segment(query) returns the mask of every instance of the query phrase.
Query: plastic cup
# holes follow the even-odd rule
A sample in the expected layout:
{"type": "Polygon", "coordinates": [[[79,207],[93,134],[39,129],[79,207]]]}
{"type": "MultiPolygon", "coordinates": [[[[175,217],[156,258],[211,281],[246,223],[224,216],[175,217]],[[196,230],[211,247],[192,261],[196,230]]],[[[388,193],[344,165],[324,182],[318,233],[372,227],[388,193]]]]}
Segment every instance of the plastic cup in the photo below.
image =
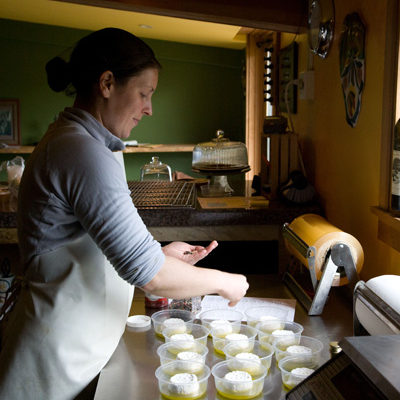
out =
{"type": "Polygon", "coordinates": [[[211,326],[210,324],[214,321],[228,321],[231,325],[233,331],[237,331],[239,326],[244,318],[244,314],[238,310],[220,309],[213,309],[211,310],[203,311],[199,316],[201,323],[211,331],[211,326]]]}
{"type": "Polygon", "coordinates": [[[198,368],[194,368],[199,372],[193,372],[193,361],[180,361],[176,360],[162,365],[156,369],[155,374],[158,381],[159,390],[162,395],[168,399],[173,400],[185,399],[192,400],[202,397],[207,391],[208,383],[208,379],[210,375],[210,369],[207,365],[199,363],[198,368]],[[190,378],[196,377],[194,381],[183,383],[177,383],[176,376],[179,374],[190,374],[190,378]]]}
{"type": "Polygon", "coordinates": [[[187,310],[173,309],[167,309],[156,312],[151,317],[151,318],[156,335],[163,337],[163,331],[166,327],[167,322],[166,321],[172,319],[170,318],[177,319],[175,322],[176,333],[184,333],[187,331],[187,327],[191,325],[195,318],[195,314],[187,310]],[[180,319],[184,323],[177,323],[180,319]]]}
{"type": "Polygon", "coordinates": [[[166,342],[185,342],[189,344],[180,350],[187,351],[191,351],[192,345],[189,346],[190,343],[198,342],[205,346],[207,345],[207,339],[210,332],[207,328],[200,324],[193,324],[195,323],[187,325],[187,329],[184,335],[190,335],[191,339],[182,338],[180,334],[176,334],[175,328],[166,328],[162,331],[166,342]]]}
{"type": "MultiPolygon", "coordinates": [[[[157,349],[157,355],[159,356],[161,365],[168,363],[177,359],[182,359],[183,357],[179,348],[183,347],[180,343],[176,343],[172,341],[160,345],[157,349]],[[181,355],[178,357],[179,353],[181,355]]],[[[194,343],[190,351],[191,352],[195,353],[199,356],[193,361],[199,362],[205,364],[207,354],[209,353],[208,347],[198,342],[194,342],[194,343]]]]}
{"type": "Polygon", "coordinates": [[[210,373],[213,375],[217,392],[223,397],[231,399],[251,399],[258,396],[262,393],[264,385],[264,381],[268,371],[262,364],[249,361],[242,363],[235,359],[227,359],[229,360],[222,361],[214,365],[210,373]],[[228,379],[227,374],[235,371],[240,371],[244,372],[248,379],[245,381],[228,379]]]}
{"type": "Polygon", "coordinates": [[[265,343],[274,344],[275,340],[280,340],[282,344],[284,341],[288,346],[292,344],[296,344],[301,335],[303,331],[303,326],[295,322],[290,321],[272,320],[268,320],[266,321],[262,321],[257,324],[258,336],[261,346],[265,343]]]}
{"type": "Polygon", "coordinates": [[[283,321],[289,320],[289,309],[286,307],[280,307],[277,305],[270,304],[272,305],[264,306],[252,307],[245,310],[245,315],[247,319],[247,324],[251,326],[256,327],[257,324],[263,320],[266,320],[270,318],[274,318],[283,321]]]}
{"type": "Polygon", "coordinates": [[[238,350],[242,349],[247,348],[253,344],[257,335],[257,329],[243,324],[240,324],[237,332],[231,333],[224,335],[219,334],[213,330],[211,331],[212,341],[214,349],[217,354],[224,355],[224,348],[229,342],[236,346],[238,350]]]}
{"type": "Polygon", "coordinates": [[[296,356],[286,357],[280,360],[278,366],[281,371],[283,384],[286,388],[290,390],[301,382],[319,367],[319,362],[316,361],[315,358],[308,356],[296,356]]]}
{"type": "Polygon", "coordinates": [[[289,344],[283,339],[278,339],[274,342],[275,356],[278,363],[281,360],[286,357],[300,355],[307,355],[315,358],[316,362],[319,362],[320,360],[321,353],[323,349],[323,343],[318,339],[306,336],[296,337],[296,343],[289,344]],[[301,353],[306,350],[308,348],[308,353],[301,353]],[[296,347],[301,346],[307,348],[305,349],[296,347]]]}
{"type": "Polygon", "coordinates": [[[223,350],[225,354],[227,360],[229,359],[238,358],[243,359],[243,353],[250,353],[255,355],[259,357],[260,362],[267,370],[267,375],[271,366],[272,360],[274,353],[274,349],[273,345],[265,344],[262,348],[259,341],[255,340],[251,345],[244,349],[240,350],[234,344],[230,343],[225,346],[223,350]]]}

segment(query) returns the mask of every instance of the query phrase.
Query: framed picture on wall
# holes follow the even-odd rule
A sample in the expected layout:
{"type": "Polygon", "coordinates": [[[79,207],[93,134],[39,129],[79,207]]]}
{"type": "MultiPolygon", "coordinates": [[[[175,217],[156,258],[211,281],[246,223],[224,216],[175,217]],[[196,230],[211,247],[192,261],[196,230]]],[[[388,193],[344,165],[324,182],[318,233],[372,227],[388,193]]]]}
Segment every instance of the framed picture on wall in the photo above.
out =
{"type": "Polygon", "coordinates": [[[18,99],[0,99],[0,143],[8,144],[13,145],[19,145],[20,143],[19,111],[19,103],[18,99]]]}

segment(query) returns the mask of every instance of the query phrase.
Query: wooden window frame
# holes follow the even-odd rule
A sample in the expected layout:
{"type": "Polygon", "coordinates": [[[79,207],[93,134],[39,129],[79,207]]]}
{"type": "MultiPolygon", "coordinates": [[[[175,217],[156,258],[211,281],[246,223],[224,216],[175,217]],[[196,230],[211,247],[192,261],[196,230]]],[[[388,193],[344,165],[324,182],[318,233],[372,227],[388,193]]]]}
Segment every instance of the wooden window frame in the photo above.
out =
{"type": "Polygon", "coordinates": [[[371,207],[371,211],[378,216],[378,238],[396,250],[400,252],[400,219],[393,216],[390,211],[393,138],[395,121],[400,117],[400,101],[396,101],[400,93],[400,68],[399,59],[400,45],[399,41],[400,19],[400,8],[398,0],[388,0],[387,5],[386,28],[385,55],[384,60],[383,91],[382,118],[381,152],[380,171],[380,181],[379,202],[378,206],[371,207]]]}

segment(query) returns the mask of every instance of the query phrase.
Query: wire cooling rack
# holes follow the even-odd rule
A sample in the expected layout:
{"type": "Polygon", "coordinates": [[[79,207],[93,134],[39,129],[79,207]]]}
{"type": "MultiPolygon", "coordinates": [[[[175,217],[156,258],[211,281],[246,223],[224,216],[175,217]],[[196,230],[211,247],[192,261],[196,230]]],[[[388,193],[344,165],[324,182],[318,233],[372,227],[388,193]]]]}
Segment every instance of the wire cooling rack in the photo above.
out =
{"type": "Polygon", "coordinates": [[[195,208],[195,183],[191,182],[181,181],[129,181],[128,186],[131,191],[131,195],[134,205],[139,209],[164,208],[195,208]]]}

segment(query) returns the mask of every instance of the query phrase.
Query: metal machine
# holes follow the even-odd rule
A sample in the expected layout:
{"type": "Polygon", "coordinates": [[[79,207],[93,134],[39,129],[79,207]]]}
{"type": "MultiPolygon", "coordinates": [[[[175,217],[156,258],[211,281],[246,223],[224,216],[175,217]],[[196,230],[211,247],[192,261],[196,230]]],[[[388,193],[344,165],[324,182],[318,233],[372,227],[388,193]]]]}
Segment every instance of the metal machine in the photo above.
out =
{"type": "Polygon", "coordinates": [[[332,286],[349,285],[353,289],[359,280],[358,273],[362,268],[364,256],[361,245],[355,238],[332,225],[321,216],[313,214],[306,214],[293,220],[290,224],[285,223],[283,227],[283,235],[287,249],[295,257],[308,269],[314,293],[312,297],[306,292],[293,274],[287,271],[284,276],[284,281],[307,310],[309,315],[320,315],[322,312],[332,286]]]}

